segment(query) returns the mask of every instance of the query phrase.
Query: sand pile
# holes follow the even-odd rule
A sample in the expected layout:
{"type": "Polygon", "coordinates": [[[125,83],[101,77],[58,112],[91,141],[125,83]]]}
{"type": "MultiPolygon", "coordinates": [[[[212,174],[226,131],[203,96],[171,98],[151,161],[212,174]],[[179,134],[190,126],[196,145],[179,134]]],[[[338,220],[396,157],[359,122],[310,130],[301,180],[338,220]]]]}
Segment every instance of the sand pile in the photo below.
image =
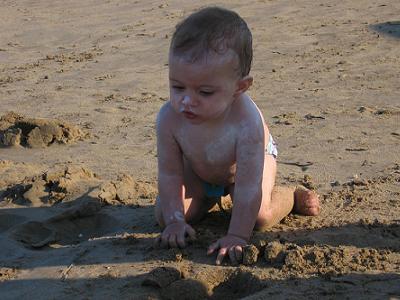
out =
{"type": "Polygon", "coordinates": [[[163,295],[163,299],[239,299],[255,293],[266,287],[266,283],[252,273],[239,268],[235,270],[225,270],[221,269],[215,270],[204,268],[192,272],[174,267],[158,267],[148,273],[142,283],[145,286],[150,286],[160,290],[159,292],[163,295]]]}
{"type": "Polygon", "coordinates": [[[93,196],[97,197],[106,203],[112,205],[117,205],[121,204],[125,205],[138,206],[144,203],[154,203],[154,200],[157,194],[157,190],[154,185],[147,182],[139,181],[135,180],[130,176],[126,174],[122,174],[114,181],[110,181],[103,184],[96,190],[90,193],[93,196]]]}
{"type": "Polygon", "coordinates": [[[89,135],[79,128],[66,122],[58,120],[44,119],[28,118],[13,112],[9,112],[0,118],[0,145],[7,146],[16,146],[20,145],[26,147],[33,148],[37,148],[49,146],[54,143],[65,144],[71,143],[85,138],[89,135]]]}
{"type": "Polygon", "coordinates": [[[87,191],[91,187],[96,186],[101,183],[94,173],[84,167],[69,165],[69,166],[57,168],[51,171],[47,171],[39,175],[27,177],[20,182],[16,182],[1,192],[0,197],[4,201],[15,204],[35,207],[46,206],[50,206],[62,201],[68,201],[87,191]]]}
{"type": "MultiPolygon", "coordinates": [[[[109,181],[101,180],[95,173],[84,167],[76,165],[68,165],[64,167],[59,167],[35,176],[25,176],[20,182],[18,177],[14,177],[14,180],[4,182],[0,187],[0,198],[7,203],[34,207],[51,206],[57,203],[71,201],[87,193],[90,197],[100,199],[104,204],[115,205],[123,205],[140,206],[142,203],[147,205],[155,199],[157,190],[151,182],[138,181],[129,175],[125,174],[119,175],[116,180],[109,181]]],[[[0,184],[8,169],[4,167],[4,172],[0,172],[0,184]]],[[[10,162],[2,161],[0,166],[14,165],[14,163],[10,162]]]]}

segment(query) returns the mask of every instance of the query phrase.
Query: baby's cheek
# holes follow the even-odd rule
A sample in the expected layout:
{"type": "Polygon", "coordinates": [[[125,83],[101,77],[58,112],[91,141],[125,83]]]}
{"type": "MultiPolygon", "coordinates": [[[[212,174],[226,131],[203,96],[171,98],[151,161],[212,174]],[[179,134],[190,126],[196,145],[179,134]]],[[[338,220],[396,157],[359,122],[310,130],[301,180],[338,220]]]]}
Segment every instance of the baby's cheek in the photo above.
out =
{"type": "Polygon", "coordinates": [[[171,94],[170,98],[170,102],[175,111],[179,111],[180,107],[179,100],[175,95],[175,97],[171,94]]]}

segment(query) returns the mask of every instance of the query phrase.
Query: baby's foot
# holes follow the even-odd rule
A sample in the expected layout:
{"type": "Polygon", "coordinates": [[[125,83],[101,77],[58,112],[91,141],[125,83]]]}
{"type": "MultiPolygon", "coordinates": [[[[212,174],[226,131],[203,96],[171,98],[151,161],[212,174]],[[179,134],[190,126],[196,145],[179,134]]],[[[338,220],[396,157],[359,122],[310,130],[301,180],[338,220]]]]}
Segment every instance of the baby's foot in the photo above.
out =
{"type": "Polygon", "coordinates": [[[304,215],[313,216],[315,216],[319,214],[320,210],[320,204],[318,195],[313,191],[306,188],[302,186],[297,186],[294,192],[294,205],[293,212],[304,215]]]}

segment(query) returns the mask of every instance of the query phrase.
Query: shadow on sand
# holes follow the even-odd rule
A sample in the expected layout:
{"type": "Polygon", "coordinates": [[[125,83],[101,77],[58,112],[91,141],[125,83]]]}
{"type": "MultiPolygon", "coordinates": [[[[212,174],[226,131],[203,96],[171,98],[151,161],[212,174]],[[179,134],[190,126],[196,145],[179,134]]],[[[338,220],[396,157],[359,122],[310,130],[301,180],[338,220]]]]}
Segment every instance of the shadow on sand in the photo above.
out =
{"type": "Polygon", "coordinates": [[[248,272],[237,269],[231,273],[233,275],[226,277],[221,277],[221,281],[215,281],[211,285],[204,281],[191,278],[179,279],[162,288],[154,286],[143,286],[144,275],[120,277],[105,276],[96,278],[66,279],[47,279],[13,280],[0,283],[0,293],[1,299],[70,299],[76,297],[80,299],[213,299],[267,299],[271,298],[276,299],[397,299],[400,295],[400,274],[394,273],[363,274],[355,273],[338,276],[316,276],[308,278],[292,278],[281,280],[263,280],[248,272]]]}
{"type": "Polygon", "coordinates": [[[392,37],[400,39],[400,21],[389,21],[387,22],[370,25],[369,28],[381,34],[392,37]]]}

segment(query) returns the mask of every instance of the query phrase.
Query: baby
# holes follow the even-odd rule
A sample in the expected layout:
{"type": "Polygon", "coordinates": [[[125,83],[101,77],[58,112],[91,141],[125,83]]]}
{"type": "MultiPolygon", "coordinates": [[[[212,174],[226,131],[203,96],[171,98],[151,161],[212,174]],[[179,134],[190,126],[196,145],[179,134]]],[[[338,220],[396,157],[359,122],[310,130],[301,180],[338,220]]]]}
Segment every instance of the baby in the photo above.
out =
{"type": "Polygon", "coordinates": [[[320,209],[318,197],[314,192],[303,188],[274,187],[276,172],[276,146],[260,111],[246,92],[252,84],[253,78],[249,75],[252,59],[252,35],[245,21],[235,12],[216,7],[209,7],[192,14],[177,26],[170,45],[169,68],[170,99],[160,110],[157,121],[158,173],[158,195],[155,212],[157,220],[163,231],[157,242],[163,247],[186,247],[187,238],[195,239],[195,231],[189,224],[200,220],[221,197],[229,194],[233,202],[232,214],[227,234],[209,246],[208,254],[217,253],[216,264],[220,264],[225,256],[229,256],[232,263],[239,263],[242,258],[242,247],[248,243],[254,228],[263,229],[273,226],[292,211],[306,215],[317,215],[320,209]]]}

